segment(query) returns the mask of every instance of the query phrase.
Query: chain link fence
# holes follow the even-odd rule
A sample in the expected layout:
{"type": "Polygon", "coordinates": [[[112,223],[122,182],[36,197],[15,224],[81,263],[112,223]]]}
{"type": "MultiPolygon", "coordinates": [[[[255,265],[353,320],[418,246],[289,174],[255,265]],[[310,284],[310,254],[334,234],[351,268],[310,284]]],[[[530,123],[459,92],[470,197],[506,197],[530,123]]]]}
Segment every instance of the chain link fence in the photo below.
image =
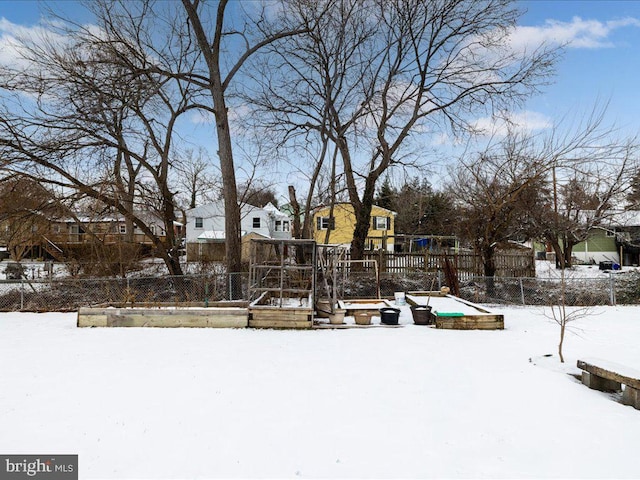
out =
{"type": "MultiPolygon", "coordinates": [[[[73,311],[82,306],[99,305],[153,305],[190,304],[206,305],[222,301],[249,301],[249,279],[247,273],[221,274],[162,276],[132,278],[41,278],[0,281],[0,311],[73,311]]],[[[564,289],[565,304],[586,306],[599,305],[640,304],[640,272],[631,272],[595,278],[567,278],[563,281],[559,278],[535,278],[473,277],[460,283],[459,297],[475,303],[513,305],[550,305],[559,303],[564,289]]],[[[393,298],[395,292],[438,290],[447,283],[443,272],[406,274],[383,274],[379,277],[369,272],[353,272],[337,277],[337,296],[344,299],[365,298],[393,298]]],[[[326,284],[320,275],[316,284],[316,297],[326,296],[326,284]]]]}
{"type": "Polygon", "coordinates": [[[91,279],[77,278],[55,279],[28,279],[0,281],[0,311],[73,311],[82,306],[101,305],[124,305],[128,306],[186,304],[208,305],[214,302],[231,300],[239,302],[248,298],[248,275],[243,273],[235,274],[168,276],[137,278],[101,278],[91,279]]]}

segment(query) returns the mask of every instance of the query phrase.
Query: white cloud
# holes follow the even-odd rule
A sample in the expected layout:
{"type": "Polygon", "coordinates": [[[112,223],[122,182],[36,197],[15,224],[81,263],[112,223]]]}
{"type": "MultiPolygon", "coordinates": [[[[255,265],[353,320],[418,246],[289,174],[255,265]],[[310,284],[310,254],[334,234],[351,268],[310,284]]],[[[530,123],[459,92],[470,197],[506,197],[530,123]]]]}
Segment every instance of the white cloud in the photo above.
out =
{"type": "Polygon", "coordinates": [[[29,67],[31,63],[24,57],[29,55],[25,49],[25,45],[29,43],[36,44],[39,42],[53,45],[65,43],[66,39],[49,28],[52,24],[44,24],[33,26],[25,26],[13,23],[3,17],[0,17],[0,65],[16,68],[24,68],[29,67]]]}
{"type": "Polygon", "coordinates": [[[640,20],[630,17],[604,22],[597,20],[586,20],[576,16],[569,22],[548,19],[543,26],[518,26],[513,29],[510,38],[511,47],[516,51],[529,51],[544,43],[548,45],[565,45],[569,48],[610,48],[616,46],[610,37],[615,30],[626,27],[640,27],[640,20]]]}
{"type": "Polygon", "coordinates": [[[548,117],[541,113],[533,111],[521,111],[519,112],[504,112],[498,116],[478,118],[473,124],[473,127],[483,135],[492,136],[504,136],[508,133],[509,129],[524,132],[533,132],[548,129],[553,127],[553,121],[548,117]]]}
{"type": "Polygon", "coordinates": [[[197,125],[211,125],[215,124],[215,118],[213,113],[208,111],[202,110],[196,110],[192,111],[189,117],[190,122],[197,125]]]}

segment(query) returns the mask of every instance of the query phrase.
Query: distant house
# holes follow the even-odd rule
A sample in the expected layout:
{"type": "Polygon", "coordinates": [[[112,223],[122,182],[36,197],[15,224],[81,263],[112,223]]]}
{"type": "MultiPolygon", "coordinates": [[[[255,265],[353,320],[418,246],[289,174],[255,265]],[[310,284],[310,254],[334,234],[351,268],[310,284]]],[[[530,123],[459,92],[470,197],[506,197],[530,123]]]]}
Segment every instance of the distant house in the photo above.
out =
{"type": "MultiPolygon", "coordinates": [[[[224,206],[222,202],[216,202],[191,209],[186,212],[186,229],[185,234],[188,260],[223,261],[225,253],[225,221],[224,206]]],[[[243,238],[243,243],[253,238],[291,239],[291,220],[289,216],[279,210],[273,204],[269,203],[262,208],[246,204],[241,207],[241,230],[243,238]]],[[[243,257],[247,249],[243,249],[243,257]]]]}
{"type": "MultiPolygon", "coordinates": [[[[319,243],[350,245],[353,238],[356,223],[356,219],[353,207],[350,203],[343,202],[328,206],[317,207],[313,212],[313,223],[314,227],[313,238],[319,243]]],[[[374,205],[371,212],[369,230],[365,245],[369,249],[382,249],[392,252],[394,251],[395,223],[396,212],[374,205]]]]}
{"type": "MultiPolygon", "coordinates": [[[[5,244],[12,257],[18,259],[26,257],[39,258],[49,258],[62,261],[85,255],[89,245],[115,246],[127,243],[141,247],[141,253],[151,252],[153,241],[135,225],[132,232],[128,231],[128,223],[121,214],[93,214],[66,212],[52,216],[51,212],[33,212],[30,216],[22,218],[20,222],[2,222],[0,241],[5,244]]],[[[152,212],[135,212],[138,217],[143,218],[153,233],[162,240],[166,235],[163,222],[152,212]]],[[[174,233],[179,237],[182,231],[182,224],[174,221],[174,233]]]]}
{"type": "Polygon", "coordinates": [[[572,254],[580,263],[598,263],[607,261],[629,266],[634,265],[640,265],[640,211],[632,210],[628,211],[620,211],[610,215],[604,224],[591,230],[587,240],[574,246],[572,254]]]}

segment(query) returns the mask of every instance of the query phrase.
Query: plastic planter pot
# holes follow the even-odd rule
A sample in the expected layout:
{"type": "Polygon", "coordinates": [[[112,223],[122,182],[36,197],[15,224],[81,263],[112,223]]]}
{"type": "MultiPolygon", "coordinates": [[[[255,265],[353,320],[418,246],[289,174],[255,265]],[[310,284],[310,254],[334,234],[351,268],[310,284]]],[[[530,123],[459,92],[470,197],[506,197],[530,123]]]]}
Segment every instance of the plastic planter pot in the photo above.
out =
{"type": "Polygon", "coordinates": [[[400,312],[400,309],[389,307],[384,307],[379,310],[381,318],[381,323],[387,325],[398,325],[398,321],[400,312]]]}
{"type": "Polygon", "coordinates": [[[411,310],[413,318],[415,324],[420,325],[428,325],[432,324],[431,317],[431,306],[411,306],[411,310]]]}
{"type": "Polygon", "coordinates": [[[371,323],[371,316],[369,312],[355,312],[354,315],[354,319],[356,324],[359,325],[370,325],[371,323]]]}

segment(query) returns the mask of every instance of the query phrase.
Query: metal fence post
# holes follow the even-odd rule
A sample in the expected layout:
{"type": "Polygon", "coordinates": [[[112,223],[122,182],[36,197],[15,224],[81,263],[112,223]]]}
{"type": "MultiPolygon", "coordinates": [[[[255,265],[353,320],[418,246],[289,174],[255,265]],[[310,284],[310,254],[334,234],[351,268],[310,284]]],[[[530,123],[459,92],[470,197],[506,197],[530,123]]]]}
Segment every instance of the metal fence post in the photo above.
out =
{"type": "Polygon", "coordinates": [[[615,307],[616,303],[615,288],[615,283],[614,276],[612,272],[609,272],[609,276],[610,298],[610,305],[615,307]]]}
{"type": "Polygon", "coordinates": [[[520,291],[521,295],[522,305],[526,305],[525,296],[523,285],[523,280],[521,276],[519,279],[520,291]]]}
{"type": "Polygon", "coordinates": [[[24,308],[24,279],[21,279],[20,282],[20,310],[22,311],[24,308]]]}

